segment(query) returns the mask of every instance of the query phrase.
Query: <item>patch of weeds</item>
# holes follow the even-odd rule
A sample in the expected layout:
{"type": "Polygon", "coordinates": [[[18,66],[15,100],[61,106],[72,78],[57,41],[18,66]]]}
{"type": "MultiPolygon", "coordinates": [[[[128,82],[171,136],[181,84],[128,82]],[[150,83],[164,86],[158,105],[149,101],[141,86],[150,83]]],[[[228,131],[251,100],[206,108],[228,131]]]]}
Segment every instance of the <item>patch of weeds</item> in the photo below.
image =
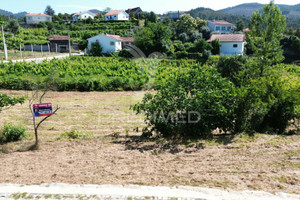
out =
{"type": "Polygon", "coordinates": [[[300,162],[284,161],[279,161],[281,162],[277,162],[276,161],[275,166],[280,168],[283,169],[291,168],[294,169],[300,169],[300,162]]]}
{"type": "Polygon", "coordinates": [[[286,177],[276,177],[274,178],[280,182],[284,183],[288,183],[288,181],[286,177]]]}
{"type": "Polygon", "coordinates": [[[48,199],[52,198],[52,194],[48,194],[44,195],[45,200],[46,199],[48,199]]]}
{"type": "Polygon", "coordinates": [[[77,194],[76,199],[82,200],[88,196],[82,195],[78,195],[77,194]]]}
{"type": "Polygon", "coordinates": [[[278,147],[281,145],[282,145],[282,141],[280,140],[276,137],[277,138],[273,138],[267,141],[267,144],[271,146],[278,147]]]}
{"type": "Polygon", "coordinates": [[[249,143],[254,142],[257,135],[242,134],[240,134],[237,140],[237,142],[244,143],[249,143]]]}
{"type": "Polygon", "coordinates": [[[300,149],[296,149],[298,150],[290,150],[283,153],[283,155],[289,158],[289,159],[294,157],[299,158],[300,156],[300,149]]]}
{"type": "Polygon", "coordinates": [[[21,198],[22,194],[20,193],[14,193],[14,195],[13,193],[11,197],[16,200],[21,198]]]}
{"type": "Polygon", "coordinates": [[[61,199],[61,195],[57,194],[56,194],[52,197],[56,199],[61,199]]]}
{"type": "Polygon", "coordinates": [[[63,138],[70,139],[80,139],[91,138],[92,136],[92,134],[85,133],[75,130],[70,130],[72,131],[68,131],[61,134],[59,138],[57,138],[58,140],[63,138]]]}
{"type": "Polygon", "coordinates": [[[126,127],[125,132],[126,137],[128,137],[129,133],[129,129],[127,128],[126,127]]]}

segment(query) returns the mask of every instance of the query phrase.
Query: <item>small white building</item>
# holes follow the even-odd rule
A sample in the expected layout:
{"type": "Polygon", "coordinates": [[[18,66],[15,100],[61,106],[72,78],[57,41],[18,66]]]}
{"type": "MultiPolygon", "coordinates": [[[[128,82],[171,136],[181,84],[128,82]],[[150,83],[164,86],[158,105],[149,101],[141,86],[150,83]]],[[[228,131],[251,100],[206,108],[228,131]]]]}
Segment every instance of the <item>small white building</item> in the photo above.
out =
{"type": "Polygon", "coordinates": [[[113,10],[105,14],[105,21],[128,21],[129,19],[129,13],[128,15],[125,11],[121,10],[113,10]]]}
{"type": "Polygon", "coordinates": [[[107,53],[116,52],[121,51],[124,45],[133,43],[134,39],[131,37],[122,37],[118,35],[101,34],[88,39],[88,50],[90,50],[92,45],[92,43],[99,43],[102,48],[102,53],[107,53]]]}
{"type": "Polygon", "coordinates": [[[208,20],[207,22],[207,26],[208,26],[211,32],[217,32],[222,34],[229,33],[233,33],[234,29],[234,25],[233,24],[223,20],[208,20]]]}
{"type": "Polygon", "coordinates": [[[206,42],[211,42],[214,40],[219,40],[221,44],[220,55],[244,55],[245,39],[246,38],[245,34],[212,34],[211,38],[206,42]]]}
{"type": "Polygon", "coordinates": [[[40,24],[38,23],[43,22],[47,21],[52,22],[52,16],[45,14],[41,14],[29,13],[31,14],[27,14],[25,15],[26,19],[26,23],[29,24],[40,24]]]}
{"type": "Polygon", "coordinates": [[[94,19],[96,15],[96,14],[89,11],[83,11],[81,12],[76,13],[72,16],[73,18],[73,22],[78,22],[78,20],[88,19],[89,18],[94,19]]]}

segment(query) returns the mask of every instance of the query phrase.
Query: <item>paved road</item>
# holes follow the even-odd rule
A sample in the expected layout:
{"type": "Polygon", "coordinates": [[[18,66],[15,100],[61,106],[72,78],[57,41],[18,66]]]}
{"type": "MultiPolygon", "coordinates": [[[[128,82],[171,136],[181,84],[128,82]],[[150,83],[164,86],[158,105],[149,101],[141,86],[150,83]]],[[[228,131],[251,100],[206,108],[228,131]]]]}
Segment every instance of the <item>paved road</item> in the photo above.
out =
{"type": "MultiPolygon", "coordinates": [[[[36,63],[40,63],[44,60],[51,60],[55,58],[58,59],[62,59],[70,56],[69,55],[68,53],[65,54],[60,55],[58,56],[48,57],[34,58],[26,59],[10,60],[14,63],[19,62],[23,62],[23,61],[27,62],[31,62],[35,61],[36,63]]],[[[72,53],[72,56],[80,56],[84,55],[84,53],[72,53]]],[[[5,63],[11,62],[9,61],[2,61],[5,63]]]]}
{"type": "Polygon", "coordinates": [[[0,184],[0,199],[51,199],[130,199],[169,199],[173,198],[182,199],[192,199],[215,200],[293,200],[300,200],[300,195],[295,195],[284,193],[271,194],[263,191],[230,191],[215,189],[182,186],[176,187],[163,187],[161,186],[157,187],[147,186],[129,185],[125,186],[119,185],[75,185],[51,183],[53,184],[31,185],[0,184]]]}

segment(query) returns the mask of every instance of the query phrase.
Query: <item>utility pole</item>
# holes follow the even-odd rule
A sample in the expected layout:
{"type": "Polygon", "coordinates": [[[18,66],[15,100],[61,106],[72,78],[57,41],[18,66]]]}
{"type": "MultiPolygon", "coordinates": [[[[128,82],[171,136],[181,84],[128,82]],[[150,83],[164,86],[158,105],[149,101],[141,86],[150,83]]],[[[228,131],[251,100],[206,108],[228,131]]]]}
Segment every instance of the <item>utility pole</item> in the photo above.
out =
{"type": "Polygon", "coordinates": [[[69,55],[71,58],[71,44],[70,37],[70,33],[68,31],[68,37],[69,51],[69,55]]]}
{"type": "Polygon", "coordinates": [[[8,59],[7,48],[5,40],[4,29],[2,24],[2,32],[3,44],[4,48],[5,60],[7,60],[8,59]]]}
{"type": "Polygon", "coordinates": [[[23,57],[22,54],[22,46],[20,42],[20,56],[23,57]]]}

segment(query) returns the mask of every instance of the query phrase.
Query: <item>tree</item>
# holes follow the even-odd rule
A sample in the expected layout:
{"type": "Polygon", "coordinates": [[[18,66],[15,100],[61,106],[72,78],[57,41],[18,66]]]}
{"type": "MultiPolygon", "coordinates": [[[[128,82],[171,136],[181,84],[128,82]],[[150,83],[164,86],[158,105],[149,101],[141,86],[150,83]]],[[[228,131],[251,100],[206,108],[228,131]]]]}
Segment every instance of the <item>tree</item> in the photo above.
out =
{"type": "Polygon", "coordinates": [[[211,34],[210,30],[208,26],[202,26],[199,31],[201,33],[202,33],[204,39],[208,40],[210,38],[211,34]]]}
{"type": "Polygon", "coordinates": [[[175,29],[177,34],[178,35],[182,33],[185,33],[190,34],[188,33],[195,31],[197,27],[196,20],[188,14],[183,14],[185,15],[182,15],[178,21],[177,21],[175,26],[177,27],[175,29]]]}
{"type": "Polygon", "coordinates": [[[137,32],[134,37],[135,37],[135,45],[139,47],[143,52],[144,54],[148,55],[154,52],[158,51],[162,53],[166,53],[169,49],[172,43],[171,44],[171,39],[172,33],[170,29],[162,24],[161,22],[157,23],[149,23],[147,27],[141,27],[137,32]]]}
{"type": "Polygon", "coordinates": [[[35,143],[33,147],[31,148],[36,149],[38,148],[38,129],[43,122],[44,122],[53,115],[57,113],[56,112],[60,109],[59,105],[53,112],[52,115],[48,115],[38,122],[36,120],[36,116],[34,114],[33,105],[34,101],[38,100],[41,105],[42,101],[42,100],[45,95],[46,95],[47,91],[48,90],[44,90],[42,94],[42,95],[39,96],[39,91],[37,90],[35,91],[33,91],[31,100],[30,98],[29,101],[29,108],[31,112],[33,121],[35,136],[35,143]]]}
{"type": "Polygon", "coordinates": [[[87,48],[88,44],[88,41],[84,39],[80,40],[78,42],[78,48],[83,51],[87,48]]]}
{"type": "Polygon", "coordinates": [[[167,16],[168,17],[164,18],[163,23],[165,26],[170,26],[171,22],[172,23],[171,19],[167,16]]]}
{"type": "Polygon", "coordinates": [[[48,5],[45,10],[44,13],[45,14],[52,16],[54,16],[55,12],[50,5],[48,5]]]}
{"type": "Polygon", "coordinates": [[[237,32],[242,31],[243,31],[243,30],[245,27],[244,21],[240,19],[236,24],[236,31],[239,31],[237,32]]]}
{"type": "Polygon", "coordinates": [[[260,76],[263,76],[264,68],[281,62],[284,59],[282,47],[280,45],[280,41],[283,37],[284,32],[286,27],[286,18],[282,14],[279,7],[274,5],[274,1],[272,0],[271,2],[263,7],[263,14],[260,14],[258,10],[255,14],[254,12],[250,22],[250,27],[249,25],[250,30],[247,38],[248,46],[253,52],[253,56],[257,58],[260,62],[260,76]]]}
{"type": "Polygon", "coordinates": [[[101,56],[102,54],[102,50],[103,50],[100,44],[98,43],[100,42],[96,42],[91,44],[91,48],[90,52],[92,56],[101,56]]]}
{"type": "Polygon", "coordinates": [[[19,30],[20,26],[17,20],[15,19],[11,19],[8,23],[6,27],[7,30],[13,33],[17,33],[19,30]]]}
{"type": "Polygon", "coordinates": [[[106,13],[112,10],[110,7],[107,7],[102,11],[106,13]]]}
{"type": "Polygon", "coordinates": [[[220,54],[221,44],[219,40],[217,39],[215,40],[213,40],[211,44],[212,46],[212,50],[211,51],[213,55],[219,55],[220,54]]]}
{"type": "Polygon", "coordinates": [[[6,95],[7,94],[0,93],[0,113],[4,107],[8,107],[13,106],[19,103],[24,103],[25,98],[23,97],[13,98],[6,95]]]}

